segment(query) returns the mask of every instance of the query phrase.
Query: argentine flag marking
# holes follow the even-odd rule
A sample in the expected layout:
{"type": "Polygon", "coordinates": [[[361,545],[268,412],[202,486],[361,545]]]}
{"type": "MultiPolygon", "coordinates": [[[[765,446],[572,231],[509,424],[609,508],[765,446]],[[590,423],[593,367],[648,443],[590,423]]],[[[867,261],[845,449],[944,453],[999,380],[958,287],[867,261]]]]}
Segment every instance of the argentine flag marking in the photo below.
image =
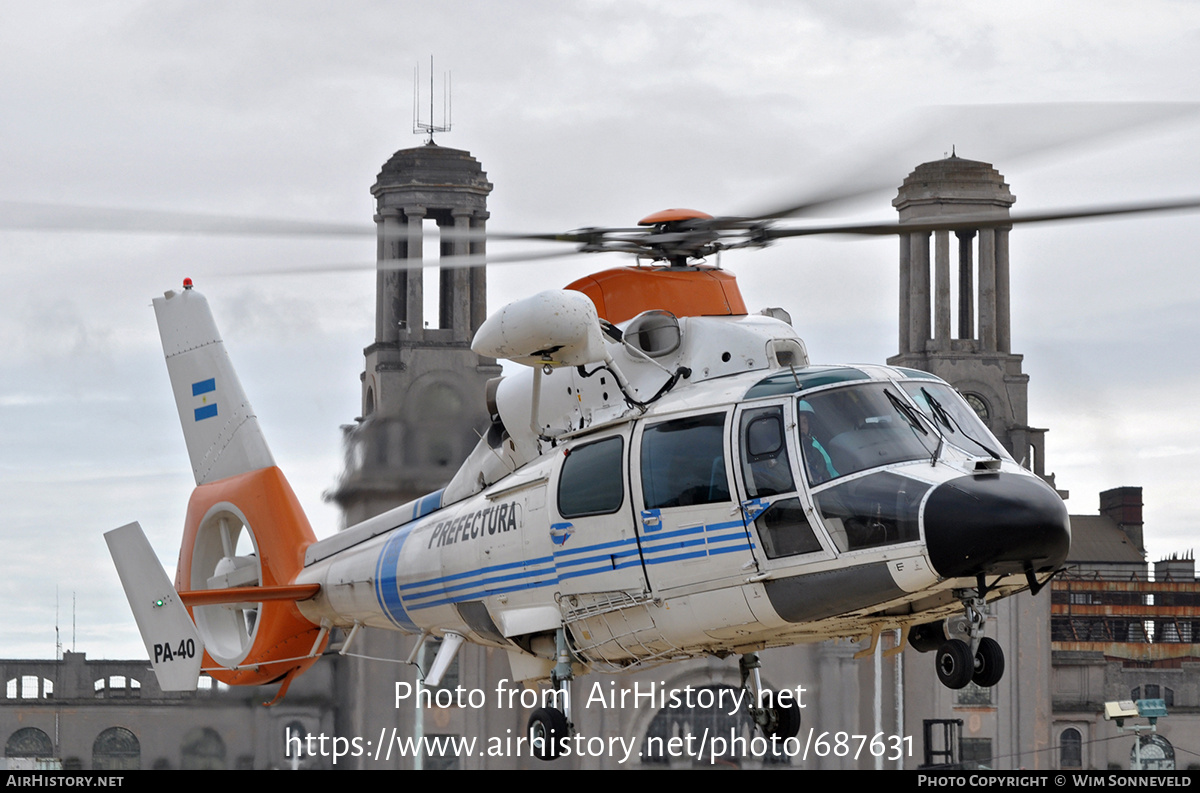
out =
{"type": "Polygon", "coordinates": [[[199,396],[201,397],[202,406],[194,409],[194,421],[200,421],[217,415],[217,404],[215,401],[210,404],[208,402],[209,397],[205,395],[215,391],[215,378],[210,378],[192,384],[192,393],[194,397],[199,396]]]}

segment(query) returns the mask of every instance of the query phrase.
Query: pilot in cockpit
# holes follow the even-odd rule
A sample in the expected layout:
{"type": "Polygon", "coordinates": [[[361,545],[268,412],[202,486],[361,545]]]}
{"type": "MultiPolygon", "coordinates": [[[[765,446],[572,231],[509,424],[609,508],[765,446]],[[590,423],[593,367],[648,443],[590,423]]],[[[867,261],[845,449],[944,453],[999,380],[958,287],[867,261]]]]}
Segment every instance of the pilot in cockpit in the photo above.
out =
{"type": "Polygon", "coordinates": [[[810,483],[815,486],[838,476],[830,457],[820,442],[811,434],[810,421],[815,415],[813,408],[806,400],[800,400],[798,407],[798,418],[800,437],[800,444],[808,473],[810,483]]]}

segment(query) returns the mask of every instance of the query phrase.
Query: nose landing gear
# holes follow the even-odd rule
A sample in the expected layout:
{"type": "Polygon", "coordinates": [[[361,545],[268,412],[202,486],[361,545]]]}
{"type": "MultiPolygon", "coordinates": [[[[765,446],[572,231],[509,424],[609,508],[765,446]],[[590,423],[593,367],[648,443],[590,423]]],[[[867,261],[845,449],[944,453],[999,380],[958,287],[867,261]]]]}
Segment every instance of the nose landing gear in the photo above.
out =
{"type": "MultiPolygon", "coordinates": [[[[956,592],[964,607],[964,617],[948,620],[943,631],[949,634],[958,633],[965,638],[950,638],[937,648],[935,662],[938,677],[942,684],[951,689],[960,689],[972,682],[981,687],[988,688],[994,686],[1002,679],[1005,668],[1004,652],[997,641],[982,635],[985,622],[984,612],[986,588],[980,576],[980,586],[974,590],[960,590],[956,592]]],[[[918,649],[929,646],[930,626],[917,626],[910,635],[917,638],[911,642],[918,649]]]]}

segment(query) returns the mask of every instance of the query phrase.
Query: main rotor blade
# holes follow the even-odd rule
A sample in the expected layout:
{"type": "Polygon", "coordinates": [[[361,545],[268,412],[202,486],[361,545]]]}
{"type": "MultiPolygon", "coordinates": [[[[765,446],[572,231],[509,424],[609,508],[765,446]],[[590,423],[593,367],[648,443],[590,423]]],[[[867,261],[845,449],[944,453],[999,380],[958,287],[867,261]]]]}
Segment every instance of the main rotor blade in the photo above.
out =
{"type": "Polygon", "coordinates": [[[376,229],[373,225],[259,218],[245,218],[195,213],[0,201],[0,228],[9,230],[186,234],[249,236],[358,237],[376,235],[376,229]]]}
{"type": "Polygon", "coordinates": [[[478,267],[494,264],[514,264],[531,263],[548,259],[568,257],[581,253],[578,249],[564,250],[530,253],[490,254],[459,256],[444,256],[434,260],[427,261],[420,259],[387,259],[372,263],[361,262],[316,264],[311,266],[301,266],[244,271],[228,274],[236,276],[295,275],[368,271],[385,272],[419,270],[428,267],[448,268],[452,269],[478,267]]]}
{"type": "Polygon", "coordinates": [[[723,220],[734,224],[802,217],[839,204],[887,190],[894,190],[923,156],[917,152],[930,149],[930,141],[938,141],[938,147],[961,147],[968,159],[977,153],[991,163],[1003,162],[1006,168],[1019,159],[1038,155],[1190,116],[1200,112],[1200,103],[1057,103],[1041,104],[942,106],[919,109],[920,123],[893,121],[887,134],[894,136],[893,129],[912,129],[907,142],[869,160],[867,164],[827,188],[804,194],[795,200],[751,215],[714,219],[719,228],[723,220]]]}
{"type": "Polygon", "coordinates": [[[1124,215],[1192,211],[1200,209],[1200,197],[1178,200],[1053,210],[1007,215],[996,213],[960,214],[907,222],[868,223],[796,228],[771,228],[760,232],[763,236],[773,239],[820,235],[861,235],[872,236],[906,234],[911,233],[1005,227],[1014,225],[1077,220],[1124,215]]]}
{"type": "MultiPolygon", "coordinates": [[[[616,234],[633,234],[644,235],[648,230],[644,227],[617,228],[613,227],[576,229],[568,232],[531,233],[527,232],[495,232],[486,230],[445,228],[439,230],[440,238],[445,241],[504,241],[561,242],[575,244],[584,244],[595,241],[607,235],[616,234]]],[[[395,237],[400,238],[404,237],[404,232],[398,232],[395,237]]]]}
{"type": "MultiPolygon", "coordinates": [[[[376,225],[268,218],[240,217],[198,213],[26,202],[0,201],[0,229],[22,231],[99,232],[228,236],[322,237],[380,237],[380,231],[376,225]]],[[[457,229],[447,227],[439,230],[443,240],[476,242],[497,241],[537,241],[582,244],[606,233],[637,233],[645,230],[636,228],[581,229],[564,233],[492,232],[480,229],[457,229]]],[[[404,225],[398,225],[382,236],[386,239],[405,239],[410,232],[404,225]]]]}

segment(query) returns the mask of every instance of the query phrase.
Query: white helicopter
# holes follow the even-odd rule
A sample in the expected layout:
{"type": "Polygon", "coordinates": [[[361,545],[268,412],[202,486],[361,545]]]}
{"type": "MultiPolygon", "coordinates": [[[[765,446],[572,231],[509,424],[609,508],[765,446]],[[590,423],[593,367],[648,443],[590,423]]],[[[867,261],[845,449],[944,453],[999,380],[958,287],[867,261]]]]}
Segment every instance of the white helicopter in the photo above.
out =
{"type": "Polygon", "coordinates": [[[344,632],[343,653],[365,626],[443,639],[425,682],[435,686],[464,641],[506,650],[515,681],[549,681],[562,695],[529,719],[540,758],[554,758],[571,731],[570,684],[578,674],[712,655],[738,655],[752,716],[765,733],[789,738],[801,727],[798,706],[761,689],[758,650],[900,628],[915,648],[934,652],[938,676],[947,687],[994,686],[1004,673],[1003,649],[983,633],[983,604],[1028,589],[1036,594],[1066,560],[1071,532],[1065,506],[1054,490],[1011,458],[954,388],[926,372],[879,365],[815,366],[783,310],[748,313],[734,276],[701,262],[722,249],[763,246],[778,238],[819,233],[891,234],[1197,207],[1192,201],[1015,216],[977,215],[906,224],[781,228],[772,216],[718,219],[692,210],[669,210],[645,218],[637,229],[595,229],[529,238],[561,240],[587,251],[628,251],[651,264],[613,269],[507,305],[481,325],[472,349],[529,367],[494,384],[487,396],[493,424],[447,487],[318,541],[271,452],[230,362],[204,297],[189,282],[153,301],[195,479],[174,586],[166,577],[136,522],[105,535],[160,683],[165,690],[194,689],[200,668],[227,684],[288,684],[320,658],[334,629],[344,632]]]}

